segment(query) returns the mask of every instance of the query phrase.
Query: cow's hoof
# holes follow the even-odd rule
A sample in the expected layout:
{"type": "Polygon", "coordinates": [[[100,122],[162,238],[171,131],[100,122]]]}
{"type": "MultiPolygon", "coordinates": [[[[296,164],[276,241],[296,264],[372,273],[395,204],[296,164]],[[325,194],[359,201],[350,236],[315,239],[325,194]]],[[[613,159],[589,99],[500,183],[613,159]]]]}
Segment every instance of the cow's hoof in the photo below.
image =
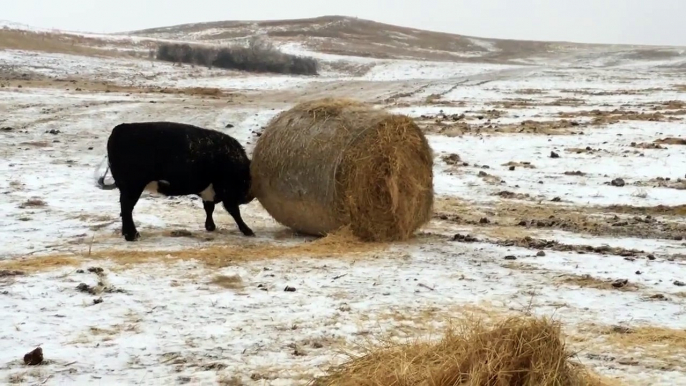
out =
{"type": "Polygon", "coordinates": [[[140,237],[140,236],[139,232],[135,232],[135,234],[125,234],[124,236],[126,241],[133,242],[133,241],[137,241],[140,237]]]}
{"type": "Polygon", "coordinates": [[[251,230],[249,229],[245,230],[241,230],[244,235],[248,237],[255,237],[255,233],[251,230]]]}
{"type": "Polygon", "coordinates": [[[208,232],[212,232],[216,230],[216,225],[214,224],[205,224],[205,228],[208,232]]]}

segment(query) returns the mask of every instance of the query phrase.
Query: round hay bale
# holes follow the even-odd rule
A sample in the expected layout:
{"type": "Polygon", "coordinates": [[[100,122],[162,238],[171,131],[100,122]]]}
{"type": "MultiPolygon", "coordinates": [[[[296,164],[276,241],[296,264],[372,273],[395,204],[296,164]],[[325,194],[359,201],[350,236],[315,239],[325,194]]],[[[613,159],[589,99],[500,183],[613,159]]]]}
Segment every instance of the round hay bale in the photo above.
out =
{"type": "Polygon", "coordinates": [[[407,239],[431,218],[433,203],[433,153],[421,130],[411,118],[375,109],[353,100],[327,98],[299,104],[277,115],[266,127],[254,148],[251,165],[253,194],[276,221],[299,232],[314,235],[323,235],[349,225],[354,235],[365,241],[390,241],[407,239]]]}

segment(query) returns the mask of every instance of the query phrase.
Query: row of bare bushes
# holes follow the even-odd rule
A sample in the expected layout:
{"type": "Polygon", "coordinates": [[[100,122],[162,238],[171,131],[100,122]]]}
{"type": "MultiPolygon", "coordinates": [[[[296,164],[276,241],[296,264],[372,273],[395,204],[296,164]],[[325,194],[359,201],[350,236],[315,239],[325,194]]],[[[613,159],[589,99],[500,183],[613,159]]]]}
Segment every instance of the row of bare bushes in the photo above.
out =
{"type": "Polygon", "coordinates": [[[158,46],[156,56],[158,60],[199,65],[252,72],[264,72],[284,74],[309,75],[318,75],[318,61],[313,58],[287,54],[280,51],[269,42],[259,37],[251,38],[247,47],[238,45],[220,48],[206,46],[183,44],[163,43],[158,46]]]}

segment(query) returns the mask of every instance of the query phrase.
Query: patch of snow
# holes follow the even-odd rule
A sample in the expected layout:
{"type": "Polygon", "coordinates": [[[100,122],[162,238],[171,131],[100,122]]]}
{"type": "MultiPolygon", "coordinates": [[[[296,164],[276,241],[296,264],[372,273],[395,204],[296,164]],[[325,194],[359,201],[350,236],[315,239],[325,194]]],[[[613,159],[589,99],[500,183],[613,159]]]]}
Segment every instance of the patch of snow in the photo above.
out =
{"type": "Polygon", "coordinates": [[[482,48],[489,52],[496,52],[501,51],[501,50],[497,48],[494,42],[486,40],[475,38],[467,38],[467,40],[473,44],[482,48]]]}

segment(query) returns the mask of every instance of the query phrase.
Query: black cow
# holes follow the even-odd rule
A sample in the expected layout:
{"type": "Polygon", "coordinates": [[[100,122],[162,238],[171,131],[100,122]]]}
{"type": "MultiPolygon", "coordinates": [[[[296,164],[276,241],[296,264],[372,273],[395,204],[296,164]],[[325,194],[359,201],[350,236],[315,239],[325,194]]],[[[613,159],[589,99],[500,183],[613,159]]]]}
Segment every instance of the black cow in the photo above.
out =
{"type": "Polygon", "coordinates": [[[242,233],[247,236],[254,236],[253,232],[243,221],[240,214],[239,205],[250,203],[254,198],[251,192],[250,160],[239,142],[230,136],[217,131],[180,123],[168,122],[122,123],[114,127],[107,142],[108,167],[114,180],[114,184],[105,184],[104,175],[98,179],[98,186],[102,189],[119,189],[122,221],[122,233],[127,241],[133,241],[139,238],[132,216],[134,207],[144,190],[169,196],[197,195],[201,197],[206,214],[205,229],[210,232],[216,229],[212,216],[216,204],[220,202],[235,221],[242,233]]]}

